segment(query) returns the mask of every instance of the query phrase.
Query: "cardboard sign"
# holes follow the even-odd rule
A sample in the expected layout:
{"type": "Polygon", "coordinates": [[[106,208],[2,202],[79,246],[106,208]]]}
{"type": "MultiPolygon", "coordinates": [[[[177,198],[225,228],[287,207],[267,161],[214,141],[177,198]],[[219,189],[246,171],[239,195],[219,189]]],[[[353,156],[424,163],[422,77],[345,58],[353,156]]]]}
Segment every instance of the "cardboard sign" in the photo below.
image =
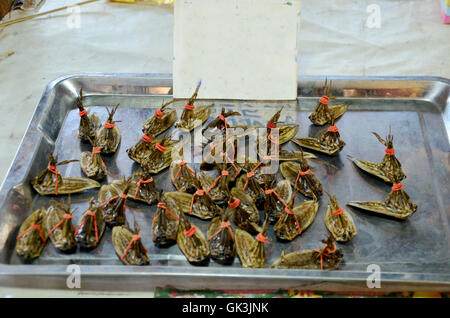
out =
{"type": "Polygon", "coordinates": [[[175,5],[173,75],[174,98],[189,98],[198,82],[203,81],[198,98],[209,99],[273,100],[294,100],[297,96],[297,72],[300,2],[295,0],[176,0],[175,5]]]}

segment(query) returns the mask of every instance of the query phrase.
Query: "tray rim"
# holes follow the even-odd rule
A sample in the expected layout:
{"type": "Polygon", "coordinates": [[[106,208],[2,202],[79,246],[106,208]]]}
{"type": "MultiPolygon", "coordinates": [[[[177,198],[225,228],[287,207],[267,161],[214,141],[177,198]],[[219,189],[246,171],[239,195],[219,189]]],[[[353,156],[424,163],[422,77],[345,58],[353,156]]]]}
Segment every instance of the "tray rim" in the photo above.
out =
{"type": "MultiPolygon", "coordinates": [[[[125,276],[146,278],[146,281],[150,281],[154,278],[161,277],[169,278],[174,285],[180,277],[189,277],[195,280],[203,281],[207,278],[226,279],[237,281],[244,277],[237,272],[241,268],[222,268],[218,274],[216,268],[197,268],[194,273],[185,270],[193,267],[187,266],[172,267],[168,272],[166,266],[152,266],[144,268],[126,267],[119,265],[79,265],[83,270],[83,276],[90,277],[121,277],[125,276]],[[104,269],[112,270],[105,274],[104,269]]],[[[330,272],[299,270],[277,270],[275,276],[270,269],[246,269],[245,279],[257,281],[284,281],[289,280],[289,284],[335,283],[344,285],[358,283],[364,288],[368,273],[360,271],[344,272],[335,271],[332,278],[330,272]]],[[[49,100],[51,92],[59,85],[65,81],[76,78],[116,78],[120,79],[137,78],[147,78],[172,80],[172,74],[166,73],[75,73],[61,76],[53,80],[46,86],[29,123],[12,162],[0,187],[0,203],[5,199],[8,191],[5,187],[12,168],[27,137],[36,127],[32,126],[34,121],[39,118],[49,100]]],[[[381,274],[383,283],[388,289],[394,286],[401,289],[406,286],[421,289],[438,289],[450,290],[450,273],[445,274],[427,273],[400,273],[390,272],[381,274]],[[436,279],[438,275],[440,279],[436,279]]],[[[64,283],[68,274],[65,265],[18,265],[0,264],[0,285],[19,278],[37,276],[38,281],[50,277],[54,277],[64,283]]],[[[326,78],[339,81],[392,81],[439,82],[450,87],[450,79],[442,77],[424,76],[298,76],[299,85],[302,80],[322,80],[326,78]]],[[[449,134],[445,116],[443,119],[449,134]]],[[[449,103],[450,96],[447,96],[447,107],[449,103]]]]}

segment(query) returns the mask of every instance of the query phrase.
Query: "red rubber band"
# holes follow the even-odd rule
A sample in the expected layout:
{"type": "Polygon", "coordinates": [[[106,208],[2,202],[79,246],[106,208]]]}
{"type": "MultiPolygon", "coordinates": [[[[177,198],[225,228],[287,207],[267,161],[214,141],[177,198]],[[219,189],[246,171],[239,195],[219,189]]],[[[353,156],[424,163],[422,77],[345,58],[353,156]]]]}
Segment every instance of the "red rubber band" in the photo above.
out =
{"type": "Polygon", "coordinates": [[[386,148],[385,151],[386,154],[390,156],[394,156],[395,154],[395,149],[393,148],[386,148]]]}
{"type": "Polygon", "coordinates": [[[192,214],[194,201],[196,196],[202,196],[206,193],[205,192],[203,189],[199,189],[193,194],[192,198],[190,208],[189,214],[191,215],[192,214]]]}
{"type": "MultiPolygon", "coordinates": [[[[175,219],[178,221],[180,220],[179,217],[174,214],[169,210],[168,209],[165,202],[159,202],[157,205],[158,208],[160,208],[170,215],[175,219]]],[[[155,217],[152,222],[154,222],[159,218],[155,217]]]]}
{"type": "Polygon", "coordinates": [[[137,186],[134,197],[135,200],[137,197],[138,192],[140,188],[141,184],[147,184],[153,182],[153,178],[150,177],[148,180],[144,180],[141,178],[138,183],[137,186]]]}
{"type": "MultiPolygon", "coordinates": [[[[63,217],[63,219],[65,219],[60,221],[49,231],[48,235],[49,235],[55,231],[56,229],[62,225],[64,220],[65,220],[69,220],[72,219],[72,215],[70,214],[65,213],[63,217]]],[[[74,228],[73,225],[72,226],[74,231],[76,230],[74,228]]]]}
{"type": "Polygon", "coordinates": [[[256,235],[256,240],[262,243],[264,243],[268,242],[268,240],[267,236],[263,235],[262,233],[258,233],[257,237],[256,235]]]}
{"type": "Polygon", "coordinates": [[[277,124],[275,123],[273,123],[270,121],[268,122],[266,127],[269,129],[273,129],[277,128],[277,124]]]}
{"type": "Polygon", "coordinates": [[[393,184],[392,189],[392,191],[398,191],[402,190],[403,187],[401,183],[395,183],[397,184],[393,184]]]}
{"type": "Polygon", "coordinates": [[[99,239],[97,225],[96,215],[93,211],[89,210],[87,210],[85,214],[85,216],[75,232],[74,236],[75,235],[76,236],[79,230],[84,223],[85,225],[86,220],[86,216],[92,216],[94,219],[94,225],[95,231],[96,243],[98,243],[99,239]]]}
{"type": "Polygon", "coordinates": [[[79,111],[79,116],[82,117],[86,116],[87,114],[87,110],[83,109],[85,110],[79,111]]]}
{"type": "Polygon", "coordinates": [[[144,133],[141,137],[141,138],[144,142],[149,143],[153,141],[153,138],[144,133]]]}
{"type": "Polygon", "coordinates": [[[185,106],[186,111],[187,110],[190,110],[191,111],[195,109],[195,106],[194,105],[190,105],[188,102],[185,106]]]}
{"type": "MultiPolygon", "coordinates": [[[[139,241],[140,241],[141,237],[139,234],[132,236],[132,239],[128,245],[121,258],[121,260],[123,260],[131,247],[134,242],[139,241]]],[[[147,249],[142,245],[142,246],[147,254],[147,249]]]]}
{"type": "Polygon", "coordinates": [[[330,127],[329,125],[328,132],[330,132],[335,133],[339,131],[337,126],[335,125],[331,125],[330,127]]]}
{"type": "Polygon", "coordinates": [[[312,172],[311,171],[309,167],[306,171],[299,170],[299,172],[296,179],[295,184],[296,186],[301,176],[305,176],[309,174],[316,175],[312,172]]]}
{"type": "Polygon", "coordinates": [[[158,119],[162,119],[164,116],[164,114],[161,109],[157,109],[154,114],[154,116],[158,119]]]}
{"type": "Polygon", "coordinates": [[[165,152],[166,151],[166,147],[162,146],[160,143],[156,143],[155,148],[161,152],[165,152]]]}
{"type": "Polygon", "coordinates": [[[223,229],[227,228],[232,240],[234,241],[234,236],[233,238],[231,227],[231,223],[229,221],[223,222],[222,220],[221,224],[220,229],[215,233],[208,238],[208,242],[210,240],[217,235],[223,231],[223,229]]]}
{"type": "Polygon", "coordinates": [[[330,101],[330,97],[326,96],[322,96],[319,100],[319,103],[326,105],[328,105],[329,101],[330,101]]]}
{"type": "Polygon", "coordinates": [[[105,122],[104,127],[107,129],[111,129],[115,127],[116,123],[105,122]]]}
{"type": "Polygon", "coordinates": [[[240,200],[238,198],[234,197],[233,197],[233,201],[228,201],[228,205],[232,208],[237,208],[240,204],[240,200]]]}
{"type": "Polygon", "coordinates": [[[344,212],[344,211],[340,206],[338,209],[332,212],[332,214],[336,216],[338,215],[342,215],[344,212]]]}
{"type": "Polygon", "coordinates": [[[42,243],[45,244],[46,242],[46,241],[43,234],[41,230],[41,226],[42,225],[33,223],[31,226],[19,235],[17,236],[17,240],[24,236],[24,235],[32,230],[37,230],[39,233],[42,243]]]}
{"type": "Polygon", "coordinates": [[[197,228],[193,225],[191,225],[190,229],[186,230],[183,231],[184,235],[188,237],[192,237],[196,232],[197,228]]]}
{"type": "Polygon", "coordinates": [[[319,253],[320,256],[321,270],[323,270],[323,258],[324,256],[329,257],[331,257],[330,253],[331,254],[334,254],[332,253],[336,252],[337,248],[334,242],[333,244],[333,250],[331,250],[329,249],[327,244],[320,250],[318,250],[314,249],[313,251],[317,253],[319,253]],[[326,255],[325,250],[327,250],[329,254],[327,254],[326,255]]]}
{"type": "Polygon", "coordinates": [[[59,173],[56,167],[57,166],[54,166],[50,164],[49,164],[47,168],[51,173],[55,174],[55,195],[58,195],[58,177],[59,173]]]}

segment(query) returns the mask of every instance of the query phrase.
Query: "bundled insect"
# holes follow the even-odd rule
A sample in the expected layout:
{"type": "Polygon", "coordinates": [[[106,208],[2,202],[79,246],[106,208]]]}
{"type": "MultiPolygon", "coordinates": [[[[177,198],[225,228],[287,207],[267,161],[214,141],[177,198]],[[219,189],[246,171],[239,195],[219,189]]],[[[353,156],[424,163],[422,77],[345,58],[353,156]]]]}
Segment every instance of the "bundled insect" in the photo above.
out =
{"type": "Polygon", "coordinates": [[[403,190],[403,186],[400,182],[400,176],[396,177],[393,182],[394,183],[388,196],[384,202],[370,201],[353,201],[347,202],[347,205],[379,214],[385,215],[400,219],[405,219],[417,211],[417,205],[412,202],[408,194],[403,190]]]}
{"type": "Polygon", "coordinates": [[[70,205],[70,197],[68,203],[60,202],[52,200],[51,199],[50,206],[45,214],[43,223],[45,224],[45,230],[55,248],[67,253],[76,251],[77,243],[75,239],[75,229],[72,222],[72,212],[70,205]]]}
{"type": "Polygon", "coordinates": [[[178,233],[178,229],[180,221],[180,214],[177,204],[173,198],[163,195],[163,200],[157,204],[157,209],[154,218],[152,222],[152,237],[153,241],[158,248],[167,247],[176,243],[178,233]]]}
{"type": "Polygon", "coordinates": [[[260,225],[260,215],[258,210],[251,198],[242,190],[234,187],[231,191],[231,198],[228,203],[228,207],[226,211],[227,215],[231,215],[230,216],[236,226],[248,232],[254,233],[260,230],[259,223],[260,225]]]}
{"type": "Polygon", "coordinates": [[[323,193],[323,187],[320,181],[317,177],[311,170],[311,168],[307,160],[303,157],[300,163],[290,162],[284,162],[280,164],[281,174],[293,185],[296,190],[304,195],[304,196],[312,198],[315,197],[320,197],[323,193]]]}
{"type": "Polygon", "coordinates": [[[219,264],[228,265],[232,264],[234,260],[235,256],[235,251],[234,236],[231,224],[229,221],[227,213],[223,213],[223,214],[212,219],[208,227],[207,233],[211,258],[219,264]]]}
{"type": "Polygon", "coordinates": [[[16,239],[16,251],[19,256],[23,256],[25,261],[27,262],[39,257],[41,253],[47,242],[47,237],[48,239],[46,228],[44,221],[46,211],[42,208],[35,211],[29,216],[25,220],[20,227],[18,233],[19,233],[16,239]]]}
{"type": "Polygon", "coordinates": [[[204,124],[209,118],[211,114],[211,109],[212,105],[204,106],[194,106],[195,101],[196,101],[201,82],[199,82],[196,88],[194,93],[185,106],[181,116],[179,120],[175,123],[175,127],[185,129],[190,131],[199,126],[204,124]]]}
{"type": "Polygon", "coordinates": [[[104,178],[107,174],[107,169],[105,164],[101,156],[101,150],[99,146],[98,148],[97,138],[93,139],[89,138],[93,147],[91,152],[87,151],[81,153],[80,158],[80,165],[82,170],[86,175],[88,177],[92,179],[99,180],[104,178]]]}
{"type": "Polygon", "coordinates": [[[89,207],[82,216],[81,221],[75,232],[75,238],[81,248],[88,249],[92,249],[97,247],[106,227],[104,220],[103,210],[101,206],[92,198],[89,203],[89,207]]]}
{"type": "Polygon", "coordinates": [[[71,177],[62,177],[56,167],[59,166],[78,161],[79,160],[68,160],[57,163],[57,159],[50,152],[49,159],[49,163],[46,169],[33,179],[32,184],[33,188],[41,195],[50,195],[69,194],[76,193],[91,189],[100,187],[100,184],[96,181],[87,178],[71,177]]]}
{"type": "MultiPolygon", "coordinates": [[[[150,173],[144,170],[138,170],[131,176],[130,187],[129,191],[130,195],[129,198],[151,205],[157,202],[162,191],[157,188],[155,181],[152,177],[150,173]]],[[[121,185],[123,189],[125,185],[122,180],[121,185]]]]}
{"type": "Polygon", "coordinates": [[[313,124],[322,126],[327,123],[331,122],[332,118],[337,119],[344,114],[347,110],[349,105],[347,104],[341,104],[329,105],[329,102],[331,99],[335,99],[335,97],[330,97],[331,93],[331,80],[329,86],[327,86],[327,79],[325,82],[323,89],[323,96],[319,100],[314,110],[310,115],[309,118],[313,124]]]}
{"type": "Polygon", "coordinates": [[[131,181],[131,177],[125,180],[124,176],[121,183],[124,186],[118,186],[117,183],[112,183],[107,185],[103,185],[100,189],[98,195],[98,201],[101,202],[101,207],[103,208],[104,216],[105,223],[110,226],[118,226],[126,224],[126,201],[129,197],[128,193],[129,193],[131,181]]]}
{"type": "Polygon", "coordinates": [[[76,102],[79,112],[80,120],[78,138],[86,142],[90,142],[96,138],[97,131],[101,126],[101,120],[97,113],[93,112],[92,111],[89,115],[87,110],[84,107],[83,102],[83,98],[82,89],[80,89],[79,97],[78,95],[76,102]]]}
{"type": "Polygon", "coordinates": [[[172,161],[170,168],[170,174],[172,182],[176,189],[181,192],[186,192],[192,194],[196,191],[198,183],[196,176],[196,172],[190,167],[186,161],[182,160],[172,161]]]}
{"type": "Polygon", "coordinates": [[[331,196],[328,192],[326,192],[330,200],[330,203],[327,207],[324,218],[325,224],[328,229],[331,233],[335,240],[341,242],[347,242],[353,237],[357,235],[357,230],[353,220],[351,216],[345,211],[340,207],[335,196],[331,196]]]}
{"type": "Polygon", "coordinates": [[[209,264],[210,252],[209,247],[207,241],[204,236],[202,232],[186,218],[185,214],[182,211],[180,223],[178,229],[177,238],[177,242],[178,246],[189,262],[193,265],[199,265],[201,266],[209,264]]]}
{"type": "Polygon", "coordinates": [[[209,137],[209,136],[214,137],[219,133],[222,135],[224,131],[225,133],[225,137],[228,138],[229,134],[228,130],[230,126],[227,122],[226,118],[233,116],[241,116],[241,113],[233,111],[226,111],[225,108],[222,108],[221,112],[218,116],[218,117],[211,121],[202,131],[203,134],[209,137]]]}
{"type": "Polygon", "coordinates": [[[146,131],[144,131],[144,133],[141,137],[141,138],[135,145],[128,149],[126,151],[130,159],[131,159],[138,163],[138,164],[142,164],[142,161],[147,157],[151,155],[155,149],[155,144],[159,142],[160,144],[162,140],[154,140],[151,134],[150,134],[146,131]]]}
{"type": "Polygon", "coordinates": [[[151,144],[152,149],[149,149],[141,162],[143,169],[150,173],[156,174],[165,169],[169,167],[172,161],[177,159],[174,155],[178,156],[182,150],[175,148],[179,143],[179,141],[171,139],[171,136],[165,136],[163,139],[151,144]]]}
{"type": "Polygon", "coordinates": [[[393,142],[393,135],[389,132],[386,139],[382,139],[377,133],[373,132],[373,133],[382,144],[386,147],[384,156],[382,159],[381,163],[376,163],[362,160],[354,158],[351,158],[355,165],[361,169],[375,176],[380,178],[389,183],[391,183],[394,178],[398,179],[400,181],[406,178],[405,174],[402,170],[401,164],[396,157],[393,142]]]}
{"type": "Polygon", "coordinates": [[[175,101],[173,100],[167,103],[163,103],[161,107],[156,110],[153,116],[146,121],[143,125],[142,130],[146,135],[151,136],[156,136],[162,133],[171,127],[175,123],[176,119],[176,110],[171,108],[166,108],[175,101]]]}
{"type": "Polygon", "coordinates": [[[267,233],[267,229],[269,224],[267,216],[262,228],[262,229],[255,238],[247,232],[240,229],[236,229],[235,242],[236,246],[236,250],[243,268],[264,268],[266,264],[266,257],[265,246],[264,244],[268,242],[267,233]]]}
{"type": "Polygon", "coordinates": [[[284,241],[290,241],[299,235],[309,227],[314,220],[317,214],[319,205],[315,196],[313,200],[307,201],[295,206],[294,205],[294,195],[291,200],[286,207],[284,212],[275,224],[273,228],[276,236],[279,240],[284,241]]]}
{"type": "Polygon", "coordinates": [[[126,265],[137,265],[141,266],[146,265],[151,265],[151,262],[149,258],[147,249],[146,249],[141,240],[140,230],[139,226],[135,220],[133,230],[131,230],[127,224],[120,226],[114,226],[112,233],[112,242],[116,253],[122,262],[126,265]]]}
{"type": "Polygon", "coordinates": [[[270,119],[266,125],[268,137],[268,140],[276,144],[282,145],[290,140],[295,137],[300,127],[296,124],[283,124],[279,125],[280,121],[279,120],[283,108],[280,108],[270,119]],[[272,134],[274,129],[278,129],[278,138],[272,134]]]}
{"type": "Polygon", "coordinates": [[[295,143],[299,146],[317,151],[331,156],[335,155],[343,149],[346,143],[340,138],[339,128],[334,124],[334,118],[332,118],[330,125],[326,131],[320,134],[321,135],[317,138],[310,137],[294,138],[293,141],[295,143]]]}
{"type": "Polygon", "coordinates": [[[261,187],[260,183],[258,181],[257,177],[258,168],[261,168],[262,162],[253,165],[249,164],[245,165],[243,169],[246,173],[238,177],[236,181],[236,188],[240,189],[246,193],[253,201],[258,209],[262,209],[265,201],[265,195],[264,191],[261,187]]]}
{"type": "Polygon", "coordinates": [[[325,245],[321,250],[305,250],[286,254],[282,250],[281,257],[272,264],[270,268],[287,269],[309,269],[332,270],[338,269],[339,265],[343,258],[343,254],[341,250],[337,248],[332,236],[325,240],[322,241],[325,245]]]}
{"type": "Polygon", "coordinates": [[[193,195],[187,193],[179,192],[170,192],[166,193],[166,198],[173,198],[179,208],[182,212],[191,216],[195,216],[199,218],[204,220],[208,220],[213,218],[218,215],[222,215],[222,209],[215,204],[211,198],[206,192],[203,188],[198,188],[193,195]]]}
{"type": "Polygon", "coordinates": [[[292,188],[288,180],[282,180],[277,183],[276,188],[272,188],[273,182],[266,182],[264,191],[265,195],[264,208],[268,215],[270,223],[274,223],[278,221],[280,217],[284,214],[287,206],[286,202],[292,201],[293,193],[292,188]]]}
{"type": "Polygon", "coordinates": [[[107,107],[108,117],[104,125],[97,132],[97,144],[100,149],[102,154],[112,154],[116,152],[120,143],[121,139],[121,134],[114,120],[114,116],[120,104],[117,104],[111,111],[107,107]]]}

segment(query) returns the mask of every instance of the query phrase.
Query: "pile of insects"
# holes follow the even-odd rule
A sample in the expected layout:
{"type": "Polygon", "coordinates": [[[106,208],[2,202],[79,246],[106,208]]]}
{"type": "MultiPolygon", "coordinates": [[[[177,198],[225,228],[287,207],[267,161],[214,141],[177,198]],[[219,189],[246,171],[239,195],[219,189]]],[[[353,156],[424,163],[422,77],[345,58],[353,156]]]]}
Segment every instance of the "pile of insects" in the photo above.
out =
{"type": "MultiPolygon", "coordinates": [[[[344,244],[357,235],[357,228],[350,213],[340,205],[339,200],[330,189],[326,189],[308,161],[318,159],[314,152],[334,157],[346,146],[336,122],[345,114],[349,105],[332,103],[331,88],[325,83],[323,94],[309,118],[313,125],[325,127],[316,137],[297,137],[299,125],[281,122],[283,107],[274,111],[263,127],[238,126],[247,132],[254,128],[264,132],[258,140],[258,153],[253,157],[246,155],[240,157],[236,151],[239,138],[231,134],[230,117],[243,115],[237,111],[222,109],[217,118],[211,118],[212,105],[196,105],[200,82],[179,117],[171,102],[163,103],[143,125],[141,138],[125,152],[140,167],[133,174],[98,183],[111,175],[102,157],[114,154],[119,148],[121,134],[114,116],[119,106],[109,109],[106,121],[102,124],[100,116],[85,109],[81,90],[76,102],[80,118],[78,133],[79,141],[92,145],[92,150],[81,153],[80,158],[58,162],[56,154],[50,153],[47,167],[32,180],[32,185],[39,195],[70,195],[64,200],[51,200],[48,207],[35,210],[25,219],[18,232],[16,248],[17,253],[28,261],[38,258],[49,240],[60,251],[70,253],[80,249],[91,250],[97,248],[106,231],[112,231],[112,244],[119,259],[126,265],[151,265],[152,255],[143,243],[138,222],[130,223],[127,207],[129,200],[156,207],[151,226],[153,244],[158,248],[168,248],[176,244],[191,265],[208,265],[211,260],[223,265],[232,265],[237,258],[244,268],[269,268],[331,270],[338,269],[343,259],[343,253],[337,244],[344,244]],[[328,200],[323,219],[328,232],[317,245],[317,249],[282,252],[273,264],[266,264],[266,246],[271,243],[268,238],[269,224],[278,242],[290,242],[303,235],[317,218],[320,198],[325,194],[328,200]],[[202,146],[207,155],[196,170],[184,156],[180,141],[166,131],[172,128],[190,133],[199,126],[211,138],[203,140],[202,146]],[[97,196],[90,198],[88,210],[83,211],[79,223],[73,225],[70,194],[98,188],[97,196]],[[78,160],[84,177],[65,177],[58,171],[58,167],[78,160]],[[167,170],[173,187],[172,191],[161,191],[154,177],[167,170]],[[194,219],[208,223],[207,231],[203,232],[195,225],[194,219]],[[279,161],[279,168],[275,173],[268,168],[273,159],[279,161]],[[291,142],[296,149],[288,150],[284,145],[291,142]]],[[[392,184],[392,189],[384,202],[350,201],[346,205],[404,220],[418,209],[403,188],[401,181],[406,177],[395,154],[392,136],[390,132],[385,140],[375,133],[377,139],[386,147],[384,156],[378,164],[350,157],[356,166],[372,175],[392,184]]]]}

